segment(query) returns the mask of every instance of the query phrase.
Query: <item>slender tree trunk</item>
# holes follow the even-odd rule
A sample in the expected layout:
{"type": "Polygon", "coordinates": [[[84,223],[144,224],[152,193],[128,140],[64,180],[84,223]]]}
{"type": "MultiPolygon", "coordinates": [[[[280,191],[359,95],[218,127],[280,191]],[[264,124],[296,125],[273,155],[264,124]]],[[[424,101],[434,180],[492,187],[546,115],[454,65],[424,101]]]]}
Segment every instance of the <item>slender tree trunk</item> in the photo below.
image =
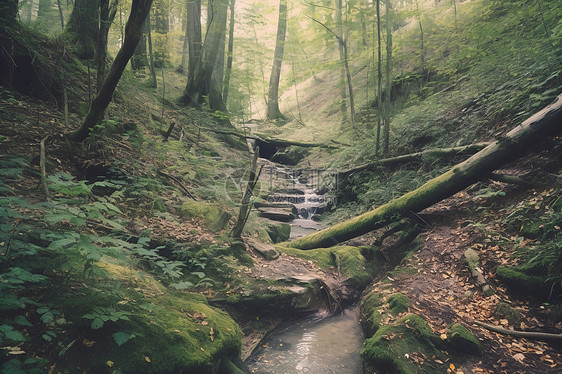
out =
{"type": "Polygon", "coordinates": [[[147,43],[148,25],[145,20],[143,24],[139,43],[138,43],[131,60],[131,66],[133,70],[140,70],[144,68],[149,65],[148,58],[147,47],[147,43]]]}
{"type": "Polygon", "coordinates": [[[60,1],[61,0],[57,0],[57,5],[59,12],[60,19],[61,25],[61,27],[64,31],[64,20],[62,8],[60,1]]]}
{"type": "Polygon", "coordinates": [[[350,109],[350,116],[352,127],[355,131],[355,115],[354,96],[349,65],[348,59],[348,55],[347,44],[346,40],[341,39],[340,41],[343,45],[344,55],[344,65],[347,81],[350,109]]]}
{"type": "Polygon", "coordinates": [[[366,17],[364,12],[366,11],[367,7],[367,0],[361,0],[360,19],[361,23],[362,37],[362,44],[363,48],[367,48],[368,44],[367,38],[367,34],[366,17]]]}
{"type": "Polygon", "coordinates": [[[182,68],[184,73],[187,72],[188,68],[188,48],[189,44],[188,42],[189,36],[187,24],[189,15],[188,14],[189,5],[188,3],[193,0],[186,0],[186,12],[184,13],[185,21],[185,31],[183,45],[182,49],[182,53],[181,68],[182,68]]]}
{"type": "Polygon", "coordinates": [[[96,56],[97,60],[97,85],[98,91],[102,84],[105,77],[105,73],[107,60],[107,51],[108,35],[110,27],[116,15],[119,0],[114,0],[109,4],[110,0],[100,0],[100,22],[96,56]]]}
{"type": "Polygon", "coordinates": [[[382,99],[382,54],[381,27],[380,20],[381,22],[380,11],[380,0],[376,0],[377,27],[377,59],[378,57],[377,66],[377,95],[376,93],[377,101],[377,123],[376,146],[376,155],[379,156],[380,150],[380,140],[383,108],[382,99]]]}
{"type": "Polygon", "coordinates": [[[229,33],[227,59],[225,74],[223,90],[223,100],[225,104],[227,104],[231,74],[232,73],[233,57],[234,38],[235,18],[235,0],[230,0],[230,10],[229,33]]]}
{"type": "Polygon", "coordinates": [[[141,37],[143,24],[150,10],[152,4],[152,0],[132,0],[131,12],[126,25],[125,34],[125,39],[123,45],[118,52],[107,76],[103,83],[99,92],[92,102],[89,111],[80,128],[69,135],[70,139],[80,142],[87,138],[93,127],[103,119],[105,111],[111,100],[116,87],[127,64],[132,56],[141,37]]]}
{"type": "Polygon", "coordinates": [[[194,77],[195,69],[199,61],[201,55],[202,43],[201,20],[201,0],[187,0],[187,13],[188,17],[186,26],[187,28],[186,35],[188,35],[189,51],[189,57],[188,80],[192,80],[194,77]]]}
{"type": "MultiPolygon", "coordinates": [[[[224,81],[225,59],[225,53],[226,31],[226,23],[225,25],[225,31],[220,35],[220,39],[218,47],[218,53],[212,75],[212,86],[216,87],[222,98],[223,85],[224,81]]],[[[211,5],[209,9],[214,9],[211,5]]],[[[215,0],[210,0],[211,2],[215,0]]]]}
{"type": "Polygon", "coordinates": [[[429,181],[420,187],[373,210],[325,229],[295,240],[288,244],[292,247],[302,249],[309,249],[332,246],[374,230],[383,227],[389,223],[418,212],[460,191],[485,177],[505,163],[515,160],[529,150],[546,136],[559,134],[562,129],[562,94],[555,103],[548,106],[508,132],[505,137],[494,142],[462,163],[458,164],[443,174],[429,181]]]}
{"type": "Polygon", "coordinates": [[[169,0],[154,0],[154,5],[152,9],[151,22],[151,33],[153,34],[148,37],[152,40],[154,67],[157,68],[162,68],[170,59],[168,48],[168,35],[170,28],[169,19],[170,7],[169,0]],[[152,38],[155,34],[156,38],[152,38]]]}
{"type": "Polygon", "coordinates": [[[280,119],[285,119],[279,109],[279,88],[281,69],[284,54],[284,50],[287,22],[287,0],[280,0],[279,5],[279,14],[277,31],[276,44],[274,54],[274,58],[270,77],[267,107],[267,119],[271,120],[280,119]]]}
{"type": "Polygon", "coordinates": [[[391,99],[392,73],[392,9],[390,0],[385,0],[386,10],[386,24],[387,40],[386,49],[387,53],[386,60],[386,90],[384,110],[384,118],[383,141],[383,155],[388,155],[389,149],[390,125],[391,108],[392,104],[391,99]]]}
{"type": "MultiPolygon", "coordinates": [[[[26,23],[29,24],[31,23],[32,19],[34,4],[34,0],[29,0],[28,5],[28,7],[26,13],[26,23]]],[[[11,0],[11,1],[16,3],[17,5],[18,0],[11,0]]],[[[17,10],[16,11],[17,13],[17,10]]]]}
{"type": "Polygon", "coordinates": [[[148,52],[150,65],[149,66],[151,77],[151,87],[157,89],[157,83],[155,69],[155,61],[153,52],[152,35],[151,16],[150,11],[145,20],[147,27],[148,52]]]}
{"type": "Polygon", "coordinates": [[[234,227],[231,231],[230,235],[234,238],[240,238],[244,227],[248,218],[250,211],[252,207],[251,197],[253,196],[253,191],[258,180],[259,176],[257,170],[259,151],[259,147],[256,147],[250,166],[250,170],[248,179],[245,191],[242,199],[238,217],[237,221],[234,227]]]}
{"type": "Polygon", "coordinates": [[[420,30],[420,51],[421,67],[421,71],[424,72],[425,70],[425,61],[424,40],[424,35],[421,17],[421,11],[419,3],[419,0],[416,0],[415,5],[416,3],[416,7],[418,22],[420,30]]]}
{"type": "Polygon", "coordinates": [[[340,68],[340,76],[339,85],[341,93],[341,104],[340,102],[341,110],[341,122],[342,130],[345,125],[347,121],[347,93],[346,89],[345,80],[344,45],[340,41],[340,37],[341,39],[343,34],[342,19],[342,0],[335,0],[335,14],[336,32],[335,32],[338,45],[340,60],[341,67],[340,68]]]}

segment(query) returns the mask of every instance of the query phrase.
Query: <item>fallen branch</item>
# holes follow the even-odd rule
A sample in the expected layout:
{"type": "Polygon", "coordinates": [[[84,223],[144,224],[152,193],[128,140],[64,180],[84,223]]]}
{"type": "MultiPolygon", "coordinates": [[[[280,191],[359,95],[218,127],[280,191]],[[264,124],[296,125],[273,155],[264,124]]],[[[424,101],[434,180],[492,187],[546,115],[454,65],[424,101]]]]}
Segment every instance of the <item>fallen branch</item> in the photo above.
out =
{"type": "Polygon", "coordinates": [[[185,194],[187,196],[196,201],[198,201],[197,200],[184,185],[179,179],[172,175],[171,175],[159,170],[157,170],[157,173],[170,179],[177,183],[179,187],[185,194]]]}
{"type": "Polygon", "coordinates": [[[40,145],[40,168],[41,176],[40,183],[41,185],[47,200],[48,201],[50,200],[50,196],[47,183],[46,172],[46,149],[45,144],[49,137],[50,136],[47,136],[41,140],[40,145]]]}
{"type": "Polygon", "coordinates": [[[266,134],[257,134],[253,135],[240,133],[235,131],[226,130],[222,130],[205,127],[200,127],[200,129],[209,131],[214,132],[220,134],[230,135],[244,139],[250,139],[267,144],[272,146],[279,147],[297,146],[302,147],[314,147],[335,149],[341,147],[336,142],[330,141],[337,144],[335,145],[323,143],[302,142],[294,141],[268,137],[266,134]]]}
{"type": "Polygon", "coordinates": [[[465,161],[452,167],[449,171],[427,182],[422,186],[373,210],[325,229],[297,239],[289,243],[290,248],[309,249],[332,246],[336,244],[362,235],[420,211],[460,191],[474,183],[509,161],[515,160],[535,145],[546,136],[560,132],[562,128],[562,94],[555,103],[548,106],[513,129],[502,138],[495,141],[482,150],[465,161]]]}
{"type": "Polygon", "coordinates": [[[491,180],[504,183],[517,185],[520,186],[528,187],[532,186],[532,184],[523,180],[519,178],[503,174],[493,173],[491,173],[489,177],[491,180]]]}
{"type": "Polygon", "coordinates": [[[482,271],[480,267],[480,262],[478,252],[471,248],[469,248],[464,252],[464,256],[467,262],[468,267],[472,275],[475,279],[475,283],[481,288],[483,293],[486,297],[491,296],[494,292],[487,283],[483,275],[482,271]]]}
{"type": "Polygon", "coordinates": [[[493,325],[477,321],[474,321],[474,323],[488,330],[496,332],[501,334],[529,339],[541,340],[554,341],[562,341],[562,334],[558,334],[537,332],[530,332],[513,330],[502,328],[498,326],[493,325]]]}
{"type": "Polygon", "coordinates": [[[358,172],[371,169],[380,166],[387,166],[392,164],[423,160],[424,157],[439,157],[466,154],[473,154],[483,149],[491,143],[476,143],[470,145],[448,148],[441,148],[429,149],[422,151],[378,160],[345,170],[339,173],[342,177],[358,172]]]}

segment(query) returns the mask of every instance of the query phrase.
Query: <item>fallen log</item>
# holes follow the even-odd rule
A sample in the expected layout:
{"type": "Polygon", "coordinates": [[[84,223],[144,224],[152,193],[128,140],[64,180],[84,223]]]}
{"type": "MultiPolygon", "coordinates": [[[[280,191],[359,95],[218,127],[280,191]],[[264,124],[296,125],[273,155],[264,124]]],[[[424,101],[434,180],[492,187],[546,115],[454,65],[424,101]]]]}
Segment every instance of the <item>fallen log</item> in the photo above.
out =
{"type": "Polygon", "coordinates": [[[336,148],[340,148],[340,143],[333,141],[328,142],[330,143],[323,143],[305,142],[293,141],[282,139],[270,137],[264,134],[257,133],[253,135],[249,134],[244,134],[236,131],[215,129],[206,127],[201,127],[200,129],[220,134],[229,135],[237,137],[243,139],[251,139],[265,144],[271,146],[281,148],[292,146],[305,147],[313,148],[314,147],[334,149],[336,148]]]}
{"type": "Polygon", "coordinates": [[[495,141],[465,161],[456,165],[443,174],[429,181],[422,186],[373,210],[315,233],[297,239],[287,244],[291,247],[302,249],[309,249],[332,246],[339,243],[364,234],[422,210],[460,191],[483,178],[502,165],[519,157],[547,135],[554,134],[562,130],[562,94],[555,102],[532,116],[509,132],[503,137],[495,141]]]}
{"type": "Polygon", "coordinates": [[[439,148],[429,149],[422,151],[388,158],[377,160],[339,172],[340,177],[344,177],[354,173],[372,169],[378,166],[388,166],[394,164],[422,160],[426,157],[440,157],[467,154],[473,154],[483,149],[491,143],[477,143],[463,146],[447,148],[439,148]]]}

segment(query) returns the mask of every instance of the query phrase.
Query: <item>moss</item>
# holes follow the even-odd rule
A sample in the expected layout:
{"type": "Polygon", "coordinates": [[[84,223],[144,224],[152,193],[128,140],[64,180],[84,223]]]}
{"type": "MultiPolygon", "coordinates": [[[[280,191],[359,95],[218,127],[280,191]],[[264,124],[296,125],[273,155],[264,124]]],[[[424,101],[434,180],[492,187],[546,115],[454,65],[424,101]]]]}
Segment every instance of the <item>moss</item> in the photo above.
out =
{"type": "Polygon", "coordinates": [[[364,347],[361,353],[367,368],[377,372],[392,373],[443,373],[446,369],[443,365],[439,365],[433,360],[423,360],[422,364],[416,365],[409,356],[420,354],[426,357],[432,357],[444,360],[444,354],[433,344],[439,339],[425,320],[415,314],[408,314],[395,323],[383,326],[370,338],[365,341],[364,347]]]}
{"type": "Polygon", "coordinates": [[[360,305],[361,317],[361,322],[363,330],[366,336],[371,336],[380,328],[380,324],[382,317],[382,305],[384,304],[382,295],[375,292],[371,292],[362,300],[360,305]]]}
{"type": "Polygon", "coordinates": [[[289,255],[307,260],[313,261],[316,264],[322,268],[329,268],[334,265],[333,263],[330,249],[326,248],[322,248],[307,250],[302,250],[285,246],[285,242],[277,245],[276,246],[277,249],[289,255]]]}
{"type": "Polygon", "coordinates": [[[180,215],[185,218],[201,218],[205,223],[206,227],[212,231],[217,232],[224,229],[230,219],[231,215],[218,205],[199,201],[185,201],[180,210],[180,215]]]}
{"type": "Polygon", "coordinates": [[[546,277],[537,275],[529,275],[524,272],[519,270],[516,268],[511,268],[500,266],[496,269],[496,274],[500,280],[504,283],[512,290],[518,292],[525,292],[530,295],[539,298],[543,298],[548,295],[550,288],[547,283],[546,277]]]}
{"type": "Polygon", "coordinates": [[[521,315],[518,311],[507,304],[503,302],[500,302],[496,305],[494,313],[496,317],[501,318],[507,319],[511,325],[518,325],[521,319],[521,315]]]}
{"type": "Polygon", "coordinates": [[[372,281],[373,277],[372,270],[362,253],[360,248],[349,246],[337,246],[330,248],[333,263],[342,275],[348,278],[347,283],[358,289],[363,289],[372,281]]]}
{"type": "Polygon", "coordinates": [[[405,295],[401,293],[397,293],[392,295],[388,298],[388,302],[391,315],[397,315],[401,313],[407,312],[409,307],[411,304],[411,300],[405,295]]]}
{"type": "Polygon", "coordinates": [[[267,226],[266,230],[273,243],[277,243],[286,241],[290,238],[291,226],[286,223],[280,223],[278,224],[272,224],[267,226]]]}
{"type": "Polygon", "coordinates": [[[460,352],[466,353],[478,356],[482,354],[481,345],[477,338],[466,328],[462,324],[456,323],[449,327],[447,334],[447,342],[450,347],[460,352]]]}
{"type": "Polygon", "coordinates": [[[85,341],[96,342],[90,346],[79,343],[73,345],[66,362],[59,364],[64,368],[68,368],[77,371],[102,373],[106,372],[135,373],[149,372],[154,373],[186,372],[213,373],[222,357],[238,357],[241,346],[241,332],[235,322],[225,313],[208,305],[204,296],[177,292],[168,292],[150,299],[150,304],[146,304],[147,300],[124,300],[116,304],[114,298],[107,297],[83,288],[81,296],[68,298],[65,302],[65,311],[67,316],[80,316],[98,306],[112,306],[121,311],[129,313],[129,320],[119,320],[114,323],[107,321],[101,329],[93,330],[88,326],[89,320],[82,319],[74,320],[67,335],[79,337],[80,342],[85,341]],[[134,338],[119,346],[113,341],[112,334],[116,332],[123,332],[130,335],[134,334],[134,338]],[[111,369],[106,365],[107,360],[114,363],[111,369]]]}

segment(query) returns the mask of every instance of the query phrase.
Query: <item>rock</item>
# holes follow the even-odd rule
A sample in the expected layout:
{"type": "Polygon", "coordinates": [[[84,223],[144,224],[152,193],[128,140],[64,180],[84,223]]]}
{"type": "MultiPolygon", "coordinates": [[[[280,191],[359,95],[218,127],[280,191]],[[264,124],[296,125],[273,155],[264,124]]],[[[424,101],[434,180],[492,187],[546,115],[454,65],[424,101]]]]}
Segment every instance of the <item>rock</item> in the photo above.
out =
{"type": "Polygon", "coordinates": [[[287,208],[260,208],[258,210],[260,216],[277,221],[284,222],[288,222],[296,218],[291,209],[287,208]]]}
{"type": "Polygon", "coordinates": [[[206,227],[213,232],[217,232],[223,230],[226,226],[232,216],[218,205],[210,203],[198,201],[185,201],[180,210],[180,215],[185,218],[198,218],[203,219],[206,227]]]}
{"type": "Polygon", "coordinates": [[[249,240],[249,243],[250,247],[256,251],[266,259],[269,260],[273,260],[277,259],[280,255],[280,252],[272,245],[267,244],[265,243],[261,243],[253,240],[249,240]]]}
{"type": "Polygon", "coordinates": [[[460,352],[471,354],[478,356],[482,354],[481,346],[478,340],[469,330],[459,323],[455,323],[448,328],[447,335],[447,341],[450,346],[454,349],[460,352]]]}
{"type": "Polygon", "coordinates": [[[306,148],[293,146],[288,147],[283,149],[279,149],[271,158],[271,161],[286,165],[290,165],[292,166],[296,165],[305,157],[310,153],[310,150],[306,148]]]}
{"type": "Polygon", "coordinates": [[[291,226],[286,223],[280,223],[276,224],[271,224],[267,226],[266,230],[271,239],[274,243],[278,243],[286,241],[289,239],[291,231],[291,226]]]}

